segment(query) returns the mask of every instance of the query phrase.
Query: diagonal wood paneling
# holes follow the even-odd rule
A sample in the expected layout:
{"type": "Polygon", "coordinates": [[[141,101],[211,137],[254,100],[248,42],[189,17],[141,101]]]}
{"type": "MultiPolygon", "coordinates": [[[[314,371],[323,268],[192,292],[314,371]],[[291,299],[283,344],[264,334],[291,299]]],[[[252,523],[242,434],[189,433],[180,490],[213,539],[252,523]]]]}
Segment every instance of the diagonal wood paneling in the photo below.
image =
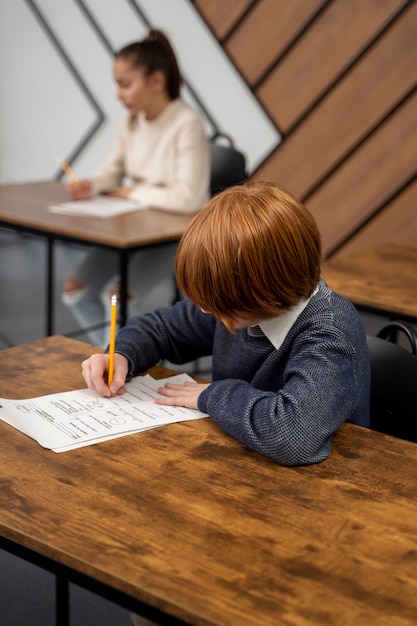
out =
{"type": "Polygon", "coordinates": [[[416,244],[417,222],[417,212],[416,208],[417,190],[417,178],[411,183],[372,219],[366,224],[363,227],[357,235],[344,245],[342,251],[334,255],[335,258],[344,254],[353,254],[367,249],[370,247],[377,247],[388,242],[399,242],[409,244],[416,244]]]}
{"type": "Polygon", "coordinates": [[[303,29],[309,21],[324,4],[324,0],[259,0],[239,27],[226,42],[225,48],[251,87],[260,78],[273,62],[285,49],[289,44],[303,29]],[[279,19],[273,19],[274,15],[279,15],[279,19]]]}
{"type": "Polygon", "coordinates": [[[260,173],[263,178],[278,178],[304,199],[364,137],[372,131],[376,124],[381,122],[404,96],[417,82],[417,2],[411,9],[402,15],[352,68],[311,113],[287,138],[261,169],[260,173]]]}
{"type": "Polygon", "coordinates": [[[358,0],[341,0],[329,4],[302,39],[297,46],[291,49],[283,60],[257,90],[258,96],[282,132],[287,133],[295,124],[350,66],[377,36],[380,30],[386,26],[401,6],[406,4],[405,0],[368,1],[358,0]]]}
{"type": "Polygon", "coordinates": [[[391,197],[413,178],[417,171],[417,141],[409,127],[417,128],[417,91],[362,145],[351,156],[307,201],[308,208],[314,213],[322,233],[324,251],[328,253],[338,246],[353,232],[382,206],[387,198],[391,197]]]}
{"type": "Polygon", "coordinates": [[[221,40],[226,37],[228,33],[232,30],[241,17],[250,6],[254,0],[233,0],[233,2],[227,2],[224,0],[196,0],[195,4],[200,12],[212,29],[217,38],[221,40]]]}
{"type": "Polygon", "coordinates": [[[256,0],[252,2],[223,3],[218,0],[198,0],[194,2],[282,134],[284,139],[251,177],[276,180],[304,199],[317,218],[322,232],[326,254],[341,254],[358,246],[363,247],[392,239],[417,243],[417,224],[411,210],[417,165],[417,3],[413,0],[301,0],[256,0]]]}

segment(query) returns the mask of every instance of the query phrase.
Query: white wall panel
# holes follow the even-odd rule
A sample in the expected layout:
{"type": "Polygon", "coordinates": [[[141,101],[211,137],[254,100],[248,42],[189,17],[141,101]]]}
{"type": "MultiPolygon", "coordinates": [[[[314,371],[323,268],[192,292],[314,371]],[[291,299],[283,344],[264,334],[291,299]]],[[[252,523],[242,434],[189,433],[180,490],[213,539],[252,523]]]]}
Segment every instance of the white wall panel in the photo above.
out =
{"type": "Polygon", "coordinates": [[[142,39],[147,35],[148,29],[146,22],[143,21],[130,3],[125,0],[84,0],[84,4],[94,17],[100,27],[104,32],[112,45],[113,49],[116,50],[132,42],[142,39]]]}
{"type": "Polygon", "coordinates": [[[207,112],[206,125],[208,134],[213,133],[212,118],[217,127],[230,134],[247,156],[250,170],[257,166],[280,141],[279,134],[248,87],[198,14],[189,0],[59,0],[0,0],[0,183],[51,178],[58,173],[56,157],[73,155],[88,135],[93,135],[72,164],[80,177],[87,176],[106,156],[114,140],[124,111],[117,99],[112,77],[113,58],[106,41],[113,50],[144,36],[148,30],[147,21],[154,27],[163,29],[171,39],[179,58],[181,69],[190,88],[185,87],[183,95],[194,107],[199,108],[194,92],[207,112]],[[80,81],[86,85],[93,102],[84,91],[80,81]],[[105,117],[101,124],[95,105],[105,117]],[[93,133],[94,125],[100,126],[93,133]],[[93,25],[86,12],[90,13],[93,25]]]}
{"type": "Polygon", "coordinates": [[[79,136],[83,134],[94,121],[95,114],[90,104],[82,95],[70,72],[63,64],[56,50],[47,38],[28,6],[21,0],[6,3],[1,1],[0,26],[0,173],[1,181],[23,180],[49,178],[57,168],[56,157],[68,151],[79,136]]]}

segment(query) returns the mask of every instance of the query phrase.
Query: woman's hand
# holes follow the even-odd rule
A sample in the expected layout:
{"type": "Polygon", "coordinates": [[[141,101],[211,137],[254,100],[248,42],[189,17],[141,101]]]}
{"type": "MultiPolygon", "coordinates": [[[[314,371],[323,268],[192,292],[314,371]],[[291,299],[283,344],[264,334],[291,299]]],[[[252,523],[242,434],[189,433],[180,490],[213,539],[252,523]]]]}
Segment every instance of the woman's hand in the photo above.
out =
{"type": "Polygon", "coordinates": [[[72,182],[67,185],[67,190],[71,198],[75,200],[87,199],[87,198],[91,197],[91,184],[89,180],[82,180],[80,181],[72,182]]]}
{"type": "Polygon", "coordinates": [[[107,383],[107,379],[109,362],[109,354],[95,354],[82,362],[82,375],[89,389],[94,390],[102,396],[107,397],[111,397],[123,394],[126,391],[125,382],[129,367],[128,360],[122,355],[116,353],[114,357],[114,374],[113,379],[109,387],[107,383]]]}
{"type": "Polygon", "coordinates": [[[208,387],[210,383],[203,384],[191,382],[186,382],[183,384],[167,383],[162,387],[158,388],[158,393],[166,397],[155,399],[155,403],[162,405],[173,406],[180,406],[192,409],[198,409],[198,399],[202,391],[208,387]]]}

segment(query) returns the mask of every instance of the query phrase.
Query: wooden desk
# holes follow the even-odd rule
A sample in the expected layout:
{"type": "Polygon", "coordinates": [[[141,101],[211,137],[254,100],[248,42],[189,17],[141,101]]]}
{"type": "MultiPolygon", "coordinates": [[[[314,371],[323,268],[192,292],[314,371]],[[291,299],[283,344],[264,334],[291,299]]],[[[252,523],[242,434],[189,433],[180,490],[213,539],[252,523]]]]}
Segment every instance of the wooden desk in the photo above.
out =
{"type": "Polygon", "coordinates": [[[121,326],[126,322],[127,312],[127,274],[128,257],[131,252],[137,249],[179,239],[191,220],[191,216],[155,210],[145,210],[106,219],[63,215],[48,211],[50,205],[68,201],[68,195],[63,184],[55,182],[38,182],[0,186],[0,226],[45,238],[47,245],[47,299],[46,334],[53,335],[53,283],[53,243],[58,240],[79,244],[99,246],[113,250],[118,254],[121,298],[119,310],[121,326]]]}
{"type": "MultiPolygon", "coordinates": [[[[243,447],[207,420],[176,424],[60,454],[48,451],[26,436],[0,421],[1,452],[0,533],[7,548],[16,551],[20,545],[26,559],[36,554],[43,565],[62,576],[171,626],[179,621],[200,626],[415,626],[417,619],[417,445],[351,425],[344,425],[335,436],[331,457],[319,465],[286,469],[243,447]]],[[[82,387],[79,362],[93,350],[91,346],[65,338],[53,337],[0,352],[0,396],[18,397],[82,387]]],[[[159,376],[165,371],[159,367],[151,373],[159,376]]]]}
{"type": "Polygon", "coordinates": [[[351,301],[360,309],[374,313],[382,314],[392,318],[397,317],[417,323],[417,247],[392,243],[377,248],[364,251],[324,263],[322,270],[322,275],[332,289],[351,301]]]}

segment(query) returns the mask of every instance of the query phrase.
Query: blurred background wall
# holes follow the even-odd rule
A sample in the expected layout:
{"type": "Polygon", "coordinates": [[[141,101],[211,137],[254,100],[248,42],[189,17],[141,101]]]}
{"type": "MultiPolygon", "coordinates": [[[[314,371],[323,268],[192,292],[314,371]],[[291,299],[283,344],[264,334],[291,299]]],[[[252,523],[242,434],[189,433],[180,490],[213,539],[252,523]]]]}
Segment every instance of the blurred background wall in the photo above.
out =
{"type": "Polygon", "coordinates": [[[218,130],[228,132],[247,156],[251,176],[279,181],[303,199],[315,215],[323,235],[325,256],[330,257],[392,240],[416,243],[417,99],[417,2],[410,0],[180,0],[0,0],[0,183],[61,176],[55,158],[65,156],[81,176],[89,174],[109,151],[123,111],[116,99],[111,73],[113,51],[128,42],[143,37],[150,25],[164,29],[173,41],[186,81],[184,96],[203,112],[209,136],[218,130]]]}

